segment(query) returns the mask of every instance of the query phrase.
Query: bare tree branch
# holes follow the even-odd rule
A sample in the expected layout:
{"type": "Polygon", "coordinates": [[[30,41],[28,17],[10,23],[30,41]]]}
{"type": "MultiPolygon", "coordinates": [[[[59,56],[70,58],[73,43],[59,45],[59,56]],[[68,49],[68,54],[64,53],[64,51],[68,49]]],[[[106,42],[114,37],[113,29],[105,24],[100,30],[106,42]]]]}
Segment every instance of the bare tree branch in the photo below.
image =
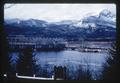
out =
{"type": "Polygon", "coordinates": [[[10,5],[6,4],[4,5],[4,9],[7,9],[12,7],[16,5],[14,4],[8,4],[10,5]]]}

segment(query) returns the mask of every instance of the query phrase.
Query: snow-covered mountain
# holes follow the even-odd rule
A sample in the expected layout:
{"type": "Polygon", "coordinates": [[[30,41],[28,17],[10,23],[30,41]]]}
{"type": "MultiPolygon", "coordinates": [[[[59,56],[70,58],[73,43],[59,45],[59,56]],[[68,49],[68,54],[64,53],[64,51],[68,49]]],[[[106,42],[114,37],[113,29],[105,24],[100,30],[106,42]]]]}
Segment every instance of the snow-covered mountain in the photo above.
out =
{"type": "Polygon", "coordinates": [[[4,19],[5,24],[15,24],[13,23],[18,24],[21,22],[19,21],[23,21],[22,20],[15,18],[17,19],[4,19]]]}
{"type": "Polygon", "coordinates": [[[111,12],[108,10],[104,9],[101,13],[100,11],[99,18],[99,19],[110,22],[116,22],[116,15],[111,12]]]}
{"type": "Polygon", "coordinates": [[[44,27],[47,26],[47,22],[42,20],[32,19],[25,20],[17,19],[8,19],[10,20],[5,20],[5,24],[10,25],[19,26],[23,26],[36,27],[42,27],[40,26],[44,27]]]}
{"type": "Polygon", "coordinates": [[[68,20],[57,22],[50,23],[46,21],[34,19],[23,20],[17,19],[13,19],[5,20],[4,23],[6,31],[9,34],[21,34],[34,35],[38,35],[44,37],[57,37],[74,38],[78,38],[83,37],[88,39],[89,38],[110,38],[114,39],[115,38],[116,30],[116,18],[114,14],[108,10],[103,10],[97,15],[92,16],[90,15],[85,16],[83,19],[77,20],[68,20]],[[35,28],[36,27],[38,28],[35,28]]]}
{"type": "Polygon", "coordinates": [[[65,24],[69,24],[69,25],[73,23],[75,21],[69,20],[62,20],[64,21],[54,22],[52,23],[58,25],[65,24]]]}
{"type": "Polygon", "coordinates": [[[89,16],[82,19],[80,19],[82,20],[74,24],[74,26],[83,27],[87,27],[88,29],[89,25],[91,27],[98,27],[98,25],[101,26],[107,26],[115,28],[116,26],[116,15],[111,12],[108,10],[105,9],[98,14],[100,15],[93,16],[89,16]]]}
{"type": "Polygon", "coordinates": [[[99,15],[92,16],[90,15],[83,17],[85,18],[78,20],[80,21],[74,20],[75,21],[71,20],[66,20],[58,22],[49,23],[45,21],[41,20],[31,19],[26,20],[14,19],[5,20],[5,24],[14,24],[12,25],[16,24],[14,25],[27,26],[31,26],[32,27],[33,26],[38,27],[43,26],[41,27],[49,26],[51,24],[59,25],[63,25],[64,24],[73,26],[77,27],[86,28],[87,27],[88,29],[89,26],[93,27],[97,27],[97,25],[100,25],[114,27],[115,29],[116,23],[116,15],[111,12],[111,11],[105,9],[103,10],[99,13],[99,15]]]}

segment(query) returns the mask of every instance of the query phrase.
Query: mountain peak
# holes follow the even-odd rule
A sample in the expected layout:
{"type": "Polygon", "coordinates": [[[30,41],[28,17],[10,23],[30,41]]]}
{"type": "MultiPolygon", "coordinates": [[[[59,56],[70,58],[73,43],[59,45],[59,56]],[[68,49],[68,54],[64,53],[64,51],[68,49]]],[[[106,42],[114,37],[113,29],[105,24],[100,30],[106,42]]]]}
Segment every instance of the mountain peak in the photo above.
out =
{"type": "Polygon", "coordinates": [[[112,12],[109,10],[105,9],[103,10],[99,13],[99,17],[97,17],[101,20],[103,20],[109,22],[116,22],[116,15],[112,12]]]}
{"type": "Polygon", "coordinates": [[[114,18],[116,16],[109,10],[105,9],[101,11],[99,15],[99,17],[105,17],[110,18],[114,18]]]}

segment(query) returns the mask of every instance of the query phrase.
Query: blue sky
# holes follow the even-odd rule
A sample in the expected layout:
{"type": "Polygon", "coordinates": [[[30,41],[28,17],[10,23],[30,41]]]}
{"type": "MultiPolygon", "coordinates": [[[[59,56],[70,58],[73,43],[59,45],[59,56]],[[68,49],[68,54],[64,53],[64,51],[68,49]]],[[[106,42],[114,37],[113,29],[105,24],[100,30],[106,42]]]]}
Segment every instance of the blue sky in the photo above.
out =
{"type": "Polygon", "coordinates": [[[55,22],[63,20],[79,20],[85,16],[88,15],[96,15],[101,11],[104,9],[107,9],[115,13],[116,13],[116,5],[114,4],[12,4],[14,5],[10,4],[5,4],[4,9],[4,18],[7,19],[12,19],[16,18],[23,19],[36,19],[45,20],[51,22],[55,22]],[[10,6],[11,5],[13,6],[10,6]]]}

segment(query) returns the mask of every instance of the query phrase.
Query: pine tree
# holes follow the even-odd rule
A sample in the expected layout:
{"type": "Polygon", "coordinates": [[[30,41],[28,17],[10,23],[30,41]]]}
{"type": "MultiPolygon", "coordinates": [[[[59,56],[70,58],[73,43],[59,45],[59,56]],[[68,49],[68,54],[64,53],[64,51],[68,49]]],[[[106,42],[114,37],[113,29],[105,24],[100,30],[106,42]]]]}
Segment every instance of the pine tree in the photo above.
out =
{"type": "Polygon", "coordinates": [[[22,75],[33,76],[34,73],[35,75],[36,69],[36,63],[35,56],[33,56],[33,51],[31,47],[27,47],[27,48],[22,49],[21,54],[20,52],[19,58],[17,62],[17,70],[19,75],[22,75]]]}
{"type": "Polygon", "coordinates": [[[106,80],[118,80],[118,72],[119,74],[118,70],[119,72],[118,65],[120,64],[120,60],[119,55],[117,52],[116,45],[116,43],[114,43],[109,50],[109,56],[107,57],[106,64],[104,64],[103,69],[104,67],[103,74],[103,79],[106,80]]]}
{"type": "Polygon", "coordinates": [[[87,64],[87,68],[84,70],[80,64],[78,70],[78,75],[77,80],[92,80],[92,76],[90,70],[88,69],[89,67],[87,64]]]}
{"type": "Polygon", "coordinates": [[[9,63],[11,63],[10,59],[11,59],[9,55],[9,45],[7,39],[7,35],[5,33],[3,28],[1,28],[0,31],[0,77],[2,78],[4,74],[5,74],[9,75],[6,77],[10,76],[11,71],[12,69],[11,68],[11,64],[9,63]]]}

